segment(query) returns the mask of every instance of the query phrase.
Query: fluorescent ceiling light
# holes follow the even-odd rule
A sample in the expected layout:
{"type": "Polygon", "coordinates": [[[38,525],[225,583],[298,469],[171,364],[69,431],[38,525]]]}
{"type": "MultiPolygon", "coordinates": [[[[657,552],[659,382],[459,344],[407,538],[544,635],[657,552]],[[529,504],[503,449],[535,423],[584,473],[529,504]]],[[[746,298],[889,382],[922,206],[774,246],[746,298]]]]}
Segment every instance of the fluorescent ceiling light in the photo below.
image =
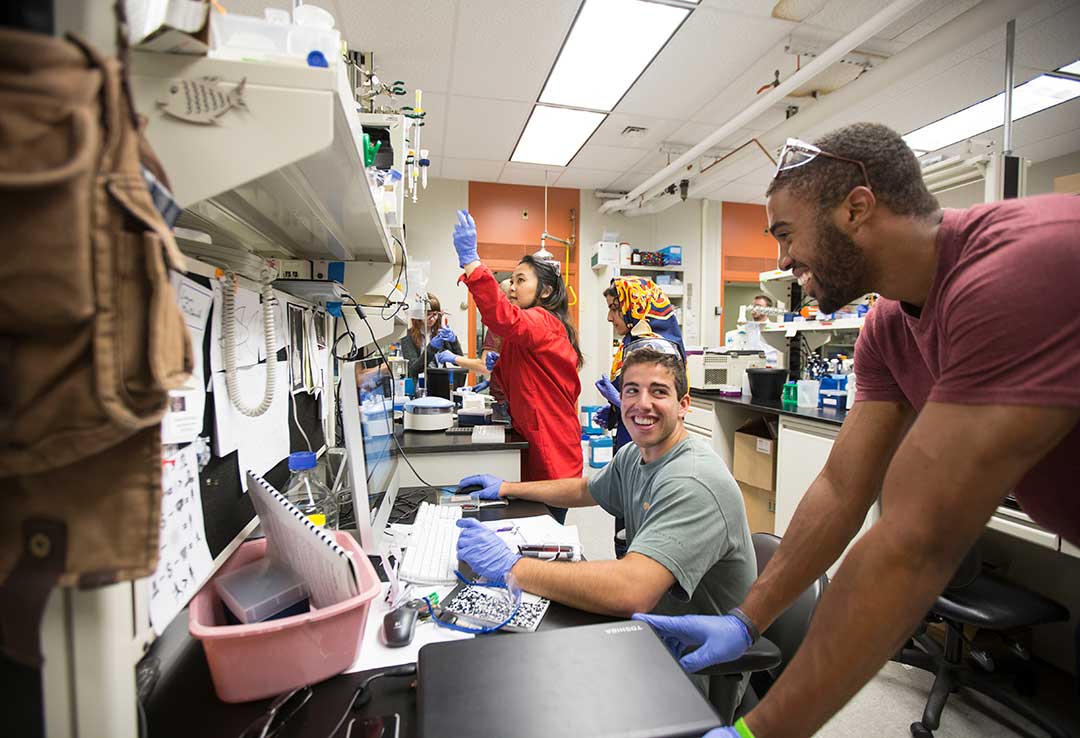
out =
{"type": "Polygon", "coordinates": [[[565,166],[576,154],[600,124],[607,117],[604,113],[536,105],[512,155],[510,161],[558,166],[565,166]]]}
{"type": "Polygon", "coordinates": [[[1080,74],[1080,60],[1079,60],[1070,64],[1060,68],[1058,71],[1066,72],[1074,74],[1080,74]]]}
{"type": "Polygon", "coordinates": [[[586,0],[567,38],[538,102],[597,110],[611,111],[688,15],[691,10],[640,0],[586,0]]]}
{"type": "MultiPolygon", "coordinates": [[[[918,152],[930,152],[986,132],[1003,125],[1004,117],[1004,92],[909,133],[903,137],[910,148],[918,152]]],[[[1045,75],[1041,75],[1013,89],[1013,122],[1076,98],[1080,97],[1080,82],[1045,75]]],[[[1061,70],[1067,71],[1069,66],[1061,70]]]]}

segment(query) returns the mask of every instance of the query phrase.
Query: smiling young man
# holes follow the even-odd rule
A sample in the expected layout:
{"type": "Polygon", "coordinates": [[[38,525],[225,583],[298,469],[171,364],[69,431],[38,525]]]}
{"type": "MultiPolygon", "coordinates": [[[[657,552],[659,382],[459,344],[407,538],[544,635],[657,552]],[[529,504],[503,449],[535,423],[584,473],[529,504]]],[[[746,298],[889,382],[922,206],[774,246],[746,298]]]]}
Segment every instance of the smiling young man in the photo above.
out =
{"type": "Polygon", "coordinates": [[[770,229],[780,243],[780,269],[790,269],[827,314],[868,292],[881,293],[856,343],[857,403],[848,415],[825,466],[805,494],[777,552],[740,607],[749,623],[731,617],[653,620],[660,633],[729,658],[741,652],[747,634],[764,631],[791,601],[834,562],[860,527],[869,507],[881,496],[883,516],[849,552],[818,607],[805,642],[776,684],[740,726],[712,731],[711,736],[811,736],[871,678],[913,632],[1005,496],[1011,492],[1036,522],[1080,544],[1080,496],[1076,492],[1076,460],[1080,453],[1080,343],[1074,335],[1080,300],[1073,286],[1080,280],[1080,198],[1058,195],[995,202],[965,210],[941,210],[923,183],[918,161],[897,133],[877,124],[855,124],[832,133],[812,144],[789,140],[767,194],[770,229]]]}
{"type": "MultiPolygon", "coordinates": [[[[513,497],[539,501],[558,508],[598,505],[626,522],[628,552],[624,558],[610,561],[550,562],[521,557],[484,526],[472,519],[460,520],[459,558],[488,579],[502,582],[509,573],[524,590],[588,611],[624,616],[637,612],[716,614],[727,612],[743,599],[756,575],[756,562],[740,489],[717,454],[705,441],[689,435],[682,422],[689,406],[688,386],[682,358],[672,344],[675,353],[663,353],[647,347],[627,352],[623,365],[622,416],[633,438],[596,477],[519,483],[504,482],[487,474],[463,479],[462,484],[482,483],[481,498],[513,497]]],[[[730,712],[744,688],[738,680],[717,679],[709,691],[712,701],[730,712]]]]}

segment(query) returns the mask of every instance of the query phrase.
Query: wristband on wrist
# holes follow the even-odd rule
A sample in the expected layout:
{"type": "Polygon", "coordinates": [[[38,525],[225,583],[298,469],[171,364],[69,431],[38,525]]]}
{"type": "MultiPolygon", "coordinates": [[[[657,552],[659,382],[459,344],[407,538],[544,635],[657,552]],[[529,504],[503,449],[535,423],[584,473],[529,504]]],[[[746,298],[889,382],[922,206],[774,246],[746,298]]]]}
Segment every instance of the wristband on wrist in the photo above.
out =
{"type": "Polygon", "coordinates": [[[739,718],[734,724],[734,729],[740,738],[756,738],[748,726],[743,718],[739,718]]]}
{"type": "Polygon", "coordinates": [[[739,608],[734,608],[727,614],[734,617],[744,624],[747,630],[751,640],[751,646],[760,639],[761,635],[757,627],[749,617],[739,608]]]}

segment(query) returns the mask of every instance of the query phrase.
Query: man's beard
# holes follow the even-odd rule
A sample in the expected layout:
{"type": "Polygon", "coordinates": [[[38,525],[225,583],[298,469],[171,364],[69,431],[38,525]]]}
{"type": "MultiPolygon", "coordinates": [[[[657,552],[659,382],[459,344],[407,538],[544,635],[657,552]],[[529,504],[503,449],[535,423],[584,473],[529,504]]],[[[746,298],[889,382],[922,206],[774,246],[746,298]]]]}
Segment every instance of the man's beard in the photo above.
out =
{"type": "Polygon", "coordinates": [[[826,218],[818,218],[818,262],[812,270],[812,278],[817,289],[815,295],[822,313],[832,313],[850,303],[867,292],[869,267],[865,255],[853,240],[826,218]]]}

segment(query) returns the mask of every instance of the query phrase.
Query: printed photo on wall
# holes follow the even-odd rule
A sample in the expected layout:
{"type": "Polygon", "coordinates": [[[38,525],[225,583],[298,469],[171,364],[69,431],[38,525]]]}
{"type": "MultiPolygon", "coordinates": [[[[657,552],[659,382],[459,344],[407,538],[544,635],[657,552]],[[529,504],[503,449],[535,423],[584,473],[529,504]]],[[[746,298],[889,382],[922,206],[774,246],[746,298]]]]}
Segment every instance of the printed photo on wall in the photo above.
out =
{"type": "Polygon", "coordinates": [[[307,364],[305,334],[305,310],[301,306],[289,303],[288,308],[289,350],[290,384],[292,393],[302,392],[306,390],[305,373],[305,368],[307,364]]]}

